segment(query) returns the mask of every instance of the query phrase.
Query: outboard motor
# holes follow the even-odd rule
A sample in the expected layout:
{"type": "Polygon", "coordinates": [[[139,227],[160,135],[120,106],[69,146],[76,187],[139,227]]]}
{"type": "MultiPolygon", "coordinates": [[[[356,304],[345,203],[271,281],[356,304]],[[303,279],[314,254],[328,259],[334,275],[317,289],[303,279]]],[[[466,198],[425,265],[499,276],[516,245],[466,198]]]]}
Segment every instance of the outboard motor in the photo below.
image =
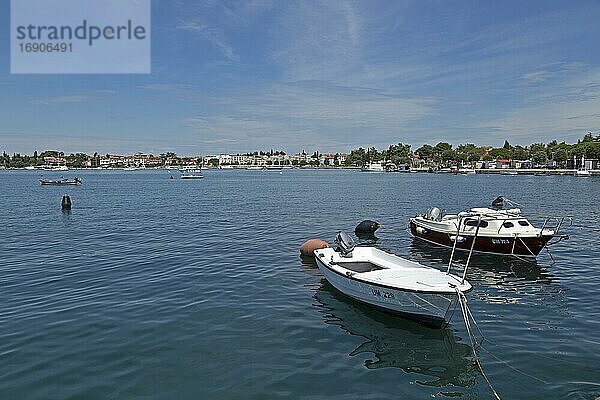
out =
{"type": "Polygon", "coordinates": [[[351,237],[341,230],[337,235],[335,239],[335,243],[337,246],[336,250],[340,252],[343,257],[352,257],[352,252],[355,247],[355,244],[351,237]]]}
{"type": "Polygon", "coordinates": [[[436,207],[432,207],[428,212],[426,216],[427,219],[434,221],[438,220],[441,214],[441,210],[440,209],[436,207]]]}
{"type": "Polygon", "coordinates": [[[494,209],[499,209],[497,210],[503,209],[505,200],[504,200],[503,196],[500,196],[493,200],[491,204],[494,209]]]}

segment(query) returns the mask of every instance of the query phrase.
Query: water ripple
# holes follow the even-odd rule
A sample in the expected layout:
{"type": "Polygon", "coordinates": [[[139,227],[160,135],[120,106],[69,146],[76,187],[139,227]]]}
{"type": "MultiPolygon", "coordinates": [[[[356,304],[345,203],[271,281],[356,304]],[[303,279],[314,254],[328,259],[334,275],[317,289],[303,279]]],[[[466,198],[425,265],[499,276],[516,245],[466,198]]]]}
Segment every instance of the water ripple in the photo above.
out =
{"type": "MultiPolygon", "coordinates": [[[[61,214],[58,204],[65,188],[39,187],[37,174],[26,171],[0,172],[5,185],[2,191],[0,265],[0,397],[36,399],[95,398],[237,398],[370,399],[442,397],[492,398],[472,361],[462,325],[457,315],[449,329],[433,330],[377,312],[344,298],[325,282],[312,260],[299,258],[298,247],[308,238],[319,237],[330,242],[339,229],[351,232],[359,221],[369,218],[383,223],[375,238],[365,242],[441,269],[446,267],[450,252],[411,240],[405,230],[407,218],[435,204],[451,211],[484,204],[501,194],[520,202],[531,216],[569,213],[575,220],[570,239],[551,249],[555,262],[545,253],[534,263],[495,257],[475,256],[468,276],[474,287],[468,301],[486,337],[482,359],[493,382],[506,398],[592,398],[599,394],[600,370],[597,363],[600,304],[597,300],[600,257],[594,249],[600,234],[598,211],[590,208],[600,193],[594,179],[576,181],[571,177],[444,176],[429,174],[364,174],[354,171],[291,171],[280,173],[253,171],[208,171],[204,180],[195,183],[169,179],[165,172],[81,172],[85,185],[69,190],[75,206],[71,213],[61,214]]],[[[459,257],[458,270],[466,260],[459,257]]]]}

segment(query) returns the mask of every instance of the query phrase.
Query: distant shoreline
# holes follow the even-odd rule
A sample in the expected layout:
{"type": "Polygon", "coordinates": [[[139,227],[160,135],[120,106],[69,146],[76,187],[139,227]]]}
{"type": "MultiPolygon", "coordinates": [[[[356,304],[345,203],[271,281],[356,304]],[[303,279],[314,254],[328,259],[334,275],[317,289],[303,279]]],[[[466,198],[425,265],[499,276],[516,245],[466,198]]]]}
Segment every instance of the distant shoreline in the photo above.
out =
{"type": "MultiPolygon", "coordinates": [[[[556,176],[570,176],[577,175],[577,169],[545,169],[541,168],[535,169],[520,169],[510,168],[457,170],[453,171],[445,170],[433,170],[425,168],[413,168],[409,170],[380,172],[360,171],[368,174],[378,174],[383,173],[388,174],[425,173],[455,175],[482,174],[491,175],[503,175],[556,176]]],[[[127,172],[150,171],[178,171],[180,167],[174,168],[160,167],[138,168],[134,170],[127,168],[71,168],[67,169],[21,168],[4,168],[0,167],[0,171],[28,171],[44,173],[45,172],[58,172],[67,173],[70,171],[123,171],[127,172]]],[[[295,170],[348,170],[361,171],[361,167],[341,167],[308,166],[304,167],[283,168],[276,167],[257,169],[266,171],[295,170]]],[[[248,170],[249,166],[233,166],[229,168],[202,167],[203,170],[248,170]]],[[[596,175],[600,176],[600,169],[588,170],[591,175],[596,175]]]]}

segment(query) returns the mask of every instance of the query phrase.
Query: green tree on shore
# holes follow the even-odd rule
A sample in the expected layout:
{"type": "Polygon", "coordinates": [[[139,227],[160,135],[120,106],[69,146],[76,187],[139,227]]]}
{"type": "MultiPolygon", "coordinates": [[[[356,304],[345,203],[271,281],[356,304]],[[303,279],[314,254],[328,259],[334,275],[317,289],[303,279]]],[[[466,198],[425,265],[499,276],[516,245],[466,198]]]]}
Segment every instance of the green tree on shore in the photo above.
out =
{"type": "Polygon", "coordinates": [[[406,164],[410,162],[411,155],[410,146],[402,143],[398,143],[397,145],[390,145],[388,149],[383,151],[382,154],[382,158],[397,165],[406,164]]]}

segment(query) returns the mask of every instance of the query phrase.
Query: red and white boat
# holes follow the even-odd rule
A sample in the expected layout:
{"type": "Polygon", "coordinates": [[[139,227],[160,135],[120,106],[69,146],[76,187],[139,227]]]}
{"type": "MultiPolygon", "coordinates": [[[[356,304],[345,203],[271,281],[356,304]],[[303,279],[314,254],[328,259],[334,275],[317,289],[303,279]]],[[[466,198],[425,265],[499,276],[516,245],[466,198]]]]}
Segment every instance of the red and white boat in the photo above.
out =
{"type": "MultiPolygon", "coordinates": [[[[427,214],[415,216],[409,220],[409,228],[412,235],[417,238],[439,245],[463,250],[524,257],[536,257],[549,242],[556,237],[559,241],[569,237],[559,232],[565,218],[547,218],[541,228],[536,228],[521,213],[519,208],[502,209],[501,206],[493,208],[474,208],[454,214],[444,214],[436,207],[429,210],[427,214]],[[548,221],[557,221],[552,228],[548,227],[548,221]]],[[[494,201],[493,206],[503,204],[504,200],[500,197],[494,201]]]]}

